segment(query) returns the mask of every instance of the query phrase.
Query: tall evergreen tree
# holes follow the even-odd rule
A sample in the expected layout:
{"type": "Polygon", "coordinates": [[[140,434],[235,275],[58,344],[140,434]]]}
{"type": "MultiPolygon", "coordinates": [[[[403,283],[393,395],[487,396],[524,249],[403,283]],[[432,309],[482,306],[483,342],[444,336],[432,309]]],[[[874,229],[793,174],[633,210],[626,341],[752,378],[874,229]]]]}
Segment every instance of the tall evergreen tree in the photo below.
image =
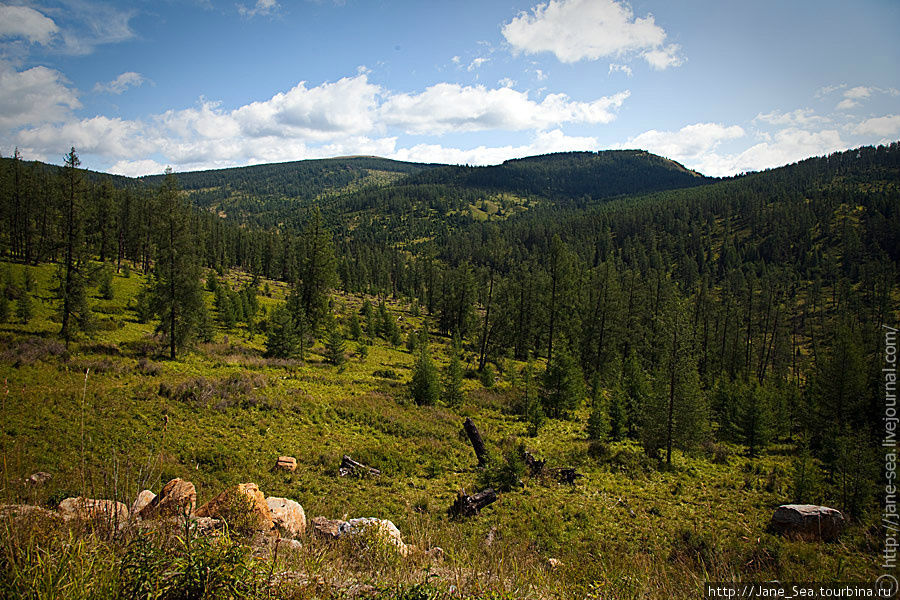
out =
{"type": "Polygon", "coordinates": [[[270,314],[268,318],[266,346],[266,356],[276,358],[292,358],[299,353],[300,340],[295,329],[292,316],[283,304],[279,304],[270,314]]]}
{"type": "Polygon", "coordinates": [[[419,345],[418,354],[414,365],[412,378],[409,385],[411,395],[415,403],[419,405],[434,405],[440,397],[440,383],[438,373],[431,358],[428,344],[423,341],[419,345]]]}
{"type": "Polygon", "coordinates": [[[171,169],[167,169],[164,181],[159,191],[157,206],[158,223],[156,229],[156,245],[157,259],[154,270],[154,280],[151,292],[151,307],[160,320],[158,330],[167,337],[170,358],[174,360],[179,349],[183,348],[197,333],[203,297],[201,287],[200,271],[193,241],[188,227],[190,220],[189,210],[179,190],[176,179],[171,169]]]}
{"type": "Polygon", "coordinates": [[[460,356],[460,346],[458,338],[454,337],[450,350],[450,360],[444,376],[443,389],[443,399],[447,406],[454,407],[461,405],[464,399],[464,393],[462,388],[463,380],[463,371],[460,356]]]}
{"type": "Polygon", "coordinates": [[[583,375],[579,365],[567,348],[559,348],[555,353],[553,362],[549,364],[544,374],[542,390],[542,402],[545,414],[554,418],[566,417],[579,406],[585,394],[583,375]]]}
{"type": "Polygon", "coordinates": [[[81,162],[73,146],[66,156],[63,172],[63,184],[65,243],[64,261],[60,269],[57,293],[61,303],[61,327],[60,334],[67,348],[76,328],[86,329],[90,321],[90,311],[87,303],[86,284],[83,266],[83,242],[82,207],[83,184],[82,175],[78,168],[81,162]]]}
{"type": "Polygon", "coordinates": [[[333,287],[337,282],[336,262],[331,234],[324,224],[320,210],[316,207],[304,233],[305,254],[301,272],[300,290],[303,308],[312,334],[316,332],[329,313],[329,295],[333,287]]]}

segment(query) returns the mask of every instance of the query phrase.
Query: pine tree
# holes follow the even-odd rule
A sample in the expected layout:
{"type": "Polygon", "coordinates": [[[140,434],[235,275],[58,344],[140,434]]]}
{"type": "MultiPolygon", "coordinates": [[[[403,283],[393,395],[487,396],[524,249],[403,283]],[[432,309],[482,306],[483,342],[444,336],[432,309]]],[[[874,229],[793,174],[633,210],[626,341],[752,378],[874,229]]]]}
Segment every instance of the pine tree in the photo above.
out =
{"type": "Polygon", "coordinates": [[[337,281],[336,263],[331,235],[324,225],[320,211],[316,208],[306,228],[304,236],[305,248],[305,256],[301,272],[300,290],[303,309],[309,324],[310,331],[314,335],[327,316],[329,309],[328,305],[330,291],[337,281]]]}
{"type": "Polygon", "coordinates": [[[63,171],[63,192],[65,217],[64,226],[66,231],[64,260],[58,272],[59,285],[56,290],[60,301],[61,321],[60,335],[64,339],[67,349],[75,329],[87,330],[90,326],[91,315],[87,302],[85,275],[83,271],[83,231],[81,209],[83,190],[82,176],[78,168],[81,162],[73,146],[66,156],[63,171]]]}
{"type": "Polygon", "coordinates": [[[624,393],[618,384],[610,390],[609,413],[609,432],[610,438],[614,441],[621,441],[624,437],[627,430],[626,423],[625,402],[624,393]]]}
{"type": "Polygon", "coordinates": [[[100,270],[100,279],[98,288],[98,292],[103,300],[111,300],[114,298],[113,277],[113,273],[111,267],[105,266],[100,270]]]}
{"type": "Polygon", "coordinates": [[[659,366],[655,379],[655,390],[648,400],[642,424],[642,437],[645,451],[652,456],[665,449],[666,463],[671,464],[672,448],[685,449],[703,437],[708,426],[705,403],[700,387],[696,353],[691,340],[686,302],[673,296],[660,314],[660,338],[661,344],[659,366]]]}
{"type": "Polygon", "coordinates": [[[332,323],[328,329],[325,340],[325,357],[327,362],[335,366],[342,366],[346,361],[346,354],[345,356],[346,346],[345,341],[339,327],[336,323],[332,323]]]}
{"type": "Polygon", "coordinates": [[[266,356],[274,358],[291,358],[299,354],[300,341],[295,329],[293,319],[289,312],[283,304],[279,304],[269,315],[267,328],[266,351],[266,356]]]}
{"type": "Polygon", "coordinates": [[[171,169],[167,169],[165,178],[158,195],[158,213],[160,220],[156,229],[157,258],[154,282],[151,292],[151,306],[160,320],[158,331],[164,334],[168,340],[170,358],[174,360],[177,356],[177,352],[196,336],[203,299],[200,284],[200,271],[196,260],[195,245],[188,228],[189,211],[179,191],[176,179],[171,169]]]}
{"type": "Polygon", "coordinates": [[[0,323],[4,323],[8,321],[10,317],[10,304],[8,299],[4,290],[0,289],[0,323]]]}
{"type": "Polygon", "coordinates": [[[450,351],[450,360],[444,376],[443,389],[442,397],[446,405],[454,408],[460,406],[464,400],[465,396],[462,388],[463,382],[463,371],[459,353],[460,355],[459,343],[458,338],[454,338],[450,351]]]}
{"type": "Polygon", "coordinates": [[[420,343],[418,355],[414,365],[412,378],[409,385],[411,395],[415,403],[419,405],[434,405],[440,396],[440,384],[437,370],[431,359],[427,343],[420,343]]]}
{"type": "Polygon", "coordinates": [[[356,312],[352,312],[349,319],[348,330],[349,337],[354,340],[359,340],[362,336],[362,330],[358,314],[356,312]]]}
{"type": "Polygon", "coordinates": [[[582,372],[579,366],[567,349],[559,348],[555,353],[553,362],[548,366],[544,374],[541,398],[545,414],[554,418],[566,417],[579,406],[584,395],[584,384],[582,372]]]}
{"type": "Polygon", "coordinates": [[[536,377],[534,371],[534,358],[529,354],[523,373],[522,383],[523,387],[522,408],[522,415],[525,421],[529,422],[529,433],[532,437],[536,436],[546,417],[536,388],[536,377]]]}
{"type": "Polygon", "coordinates": [[[33,315],[31,294],[23,290],[17,301],[16,314],[21,323],[26,324],[29,322],[33,315]]]}
{"type": "Polygon", "coordinates": [[[610,436],[611,428],[608,402],[602,391],[599,387],[595,389],[592,405],[587,424],[587,434],[589,439],[593,440],[604,441],[610,436]]]}

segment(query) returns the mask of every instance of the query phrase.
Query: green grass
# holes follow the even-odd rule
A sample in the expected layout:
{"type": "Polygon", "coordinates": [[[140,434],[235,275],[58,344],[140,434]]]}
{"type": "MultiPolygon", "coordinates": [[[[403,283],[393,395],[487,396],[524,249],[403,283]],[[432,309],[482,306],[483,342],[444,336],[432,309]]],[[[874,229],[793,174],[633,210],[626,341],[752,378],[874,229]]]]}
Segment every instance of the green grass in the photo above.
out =
{"type": "MultiPolygon", "coordinates": [[[[142,281],[139,272],[114,277],[114,300],[90,299],[107,323],[91,337],[81,337],[66,354],[56,354],[52,265],[36,267],[35,318],[27,326],[14,322],[0,325],[0,452],[0,502],[50,506],[69,495],[118,498],[129,505],[142,488],[155,490],[172,477],[185,477],[197,486],[199,503],[209,499],[229,485],[253,480],[268,495],[289,497],[303,504],[308,517],[322,515],[332,518],[372,516],[393,520],[409,543],[423,549],[441,545],[445,560],[433,564],[419,555],[408,559],[364,557],[341,546],[308,540],[302,550],[280,557],[278,567],[329,583],[305,588],[295,597],[328,597],[358,581],[372,586],[383,597],[438,597],[452,588],[472,596],[615,598],[694,598],[706,580],[872,580],[877,574],[875,531],[854,524],[838,544],[783,541],[764,532],[774,507],[789,500],[791,461],[780,445],[755,461],[744,457],[742,448],[730,447],[726,464],[713,463],[711,454],[675,455],[673,469],[663,469],[631,442],[610,444],[598,457],[585,438],[586,407],[571,421],[549,421],[536,438],[526,437],[526,426],[509,410],[512,394],[503,376],[492,391],[466,378],[467,402],[457,409],[414,406],[405,393],[414,357],[405,349],[375,339],[364,362],[352,355],[342,370],[325,364],[318,344],[304,362],[263,359],[263,335],[248,338],[246,331],[218,332],[214,343],[195,348],[175,362],[153,353],[153,324],[138,324],[129,306],[142,281]],[[474,455],[460,428],[465,416],[473,416],[492,451],[513,436],[552,466],[575,466],[584,476],[574,487],[526,477],[524,489],[507,493],[476,518],[452,522],[445,513],[460,488],[472,492],[478,477],[474,455]],[[382,477],[362,479],[336,477],[342,453],[382,470],[382,477]],[[295,455],[299,466],[294,474],[271,470],[277,455],[295,455]],[[26,485],[23,478],[41,469],[54,476],[43,488],[26,485]],[[386,369],[398,373],[399,381],[374,375],[386,369]],[[558,568],[547,567],[549,557],[562,561],[558,568]]],[[[127,540],[80,536],[67,543],[68,531],[26,531],[7,520],[0,530],[0,546],[18,551],[17,574],[49,590],[34,597],[90,596],[86,590],[119,586],[118,568],[127,550],[127,540]],[[85,565],[62,584],[47,583],[45,563],[85,565]]],[[[390,309],[401,316],[404,336],[424,323],[402,303],[391,302],[390,309]]],[[[362,298],[338,295],[334,301],[340,312],[359,309],[362,298]]],[[[431,346],[441,368],[446,364],[447,339],[435,338],[431,346]]],[[[264,307],[284,299],[285,287],[269,281],[274,298],[260,298],[264,307]]],[[[1,264],[19,283],[22,266],[1,264]]],[[[4,584],[8,584],[13,564],[6,558],[4,584]]],[[[236,285],[236,273],[223,278],[236,285]]]]}

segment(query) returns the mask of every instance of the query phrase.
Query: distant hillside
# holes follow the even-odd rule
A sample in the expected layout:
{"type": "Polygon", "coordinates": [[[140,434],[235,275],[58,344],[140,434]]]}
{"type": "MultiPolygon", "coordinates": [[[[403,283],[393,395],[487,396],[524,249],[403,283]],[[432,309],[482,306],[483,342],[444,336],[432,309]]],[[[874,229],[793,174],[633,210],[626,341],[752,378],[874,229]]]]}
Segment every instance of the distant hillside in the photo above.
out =
{"type": "Polygon", "coordinates": [[[676,162],[641,150],[611,150],[598,152],[571,152],[550,154],[506,161],[501,165],[485,167],[445,167],[421,172],[407,178],[406,182],[418,184],[427,183],[479,188],[554,199],[578,199],[587,196],[594,200],[624,195],[634,195],[648,192],[702,185],[713,180],[688,169],[676,162]]]}

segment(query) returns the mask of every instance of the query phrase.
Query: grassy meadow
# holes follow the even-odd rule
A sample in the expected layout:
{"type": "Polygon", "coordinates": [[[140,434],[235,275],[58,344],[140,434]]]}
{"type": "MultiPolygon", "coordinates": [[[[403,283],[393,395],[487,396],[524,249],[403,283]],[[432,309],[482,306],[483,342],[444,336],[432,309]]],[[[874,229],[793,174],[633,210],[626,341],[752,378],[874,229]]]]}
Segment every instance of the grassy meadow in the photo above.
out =
{"type": "MultiPolygon", "coordinates": [[[[534,438],[513,410],[522,363],[507,361],[490,389],[473,376],[465,378],[466,401],[458,408],[414,405],[406,390],[415,356],[405,347],[374,338],[364,359],[357,354],[358,341],[347,339],[347,361],[342,368],[325,363],[321,341],[301,360],[264,359],[264,334],[218,330],[215,338],[170,361],[153,333],[154,323],[138,324],[133,304],[144,279],[136,269],[113,276],[113,300],[101,299],[95,287],[90,290],[97,329],[65,348],[56,337],[59,325],[53,294],[55,265],[33,266],[33,316],[26,325],[16,317],[14,300],[9,321],[0,325],[0,504],[35,504],[49,509],[70,495],[118,499],[130,506],[140,489],[158,491],[170,478],[181,477],[196,484],[199,505],[234,483],[255,482],[266,495],[291,498],[303,505],[307,516],[389,518],[416,549],[443,548],[442,560],[416,552],[405,558],[307,538],[300,549],[254,556],[248,548],[238,561],[269,583],[234,597],[533,598],[698,598],[704,581],[864,581],[877,577],[878,529],[853,522],[838,543],[793,542],[764,532],[774,508],[791,500],[796,468],[788,445],[771,445],[759,459],[748,458],[743,447],[712,443],[694,455],[675,454],[671,468],[649,458],[635,442],[591,444],[584,434],[589,408],[583,405],[572,420],[549,420],[534,438]],[[446,512],[459,490],[478,491],[480,473],[461,424],[468,415],[476,422],[490,450],[498,455],[521,445],[553,467],[575,467],[583,476],[571,487],[548,477],[530,478],[472,519],[452,520],[446,512]],[[381,477],[341,478],[336,473],[343,453],[383,471],[381,477]],[[278,455],[296,456],[299,468],[293,473],[272,470],[278,455]],[[38,470],[53,475],[42,487],[29,484],[24,479],[38,470]]],[[[0,597],[58,598],[126,596],[126,564],[137,534],[104,535],[14,519],[7,514],[0,521],[0,597]]],[[[404,337],[428,324],[413,306],[388,300],[388,307],[399,320],[404,337]]],[[[332,304],[339,319],[359,309],[364,298],[335,294],[332,304]]],[[[269,310],[288,293],[283,284],[265,280],[271,295],[258,299],[269,310]]],[[[431,348],[441,370],[447,365],[448,340],[432,334],[431,348]]],[[[0,270],[21,289],[23,265],[0,262],[0,270]]],[[[238,286],[239,273],[220,278],[221,283],[238,286]]],[[[468,348],[463,361],[471,370],[476,355],[468,348]]],[[[228,543],[243,546],[237,533],[228,543]]]]}

